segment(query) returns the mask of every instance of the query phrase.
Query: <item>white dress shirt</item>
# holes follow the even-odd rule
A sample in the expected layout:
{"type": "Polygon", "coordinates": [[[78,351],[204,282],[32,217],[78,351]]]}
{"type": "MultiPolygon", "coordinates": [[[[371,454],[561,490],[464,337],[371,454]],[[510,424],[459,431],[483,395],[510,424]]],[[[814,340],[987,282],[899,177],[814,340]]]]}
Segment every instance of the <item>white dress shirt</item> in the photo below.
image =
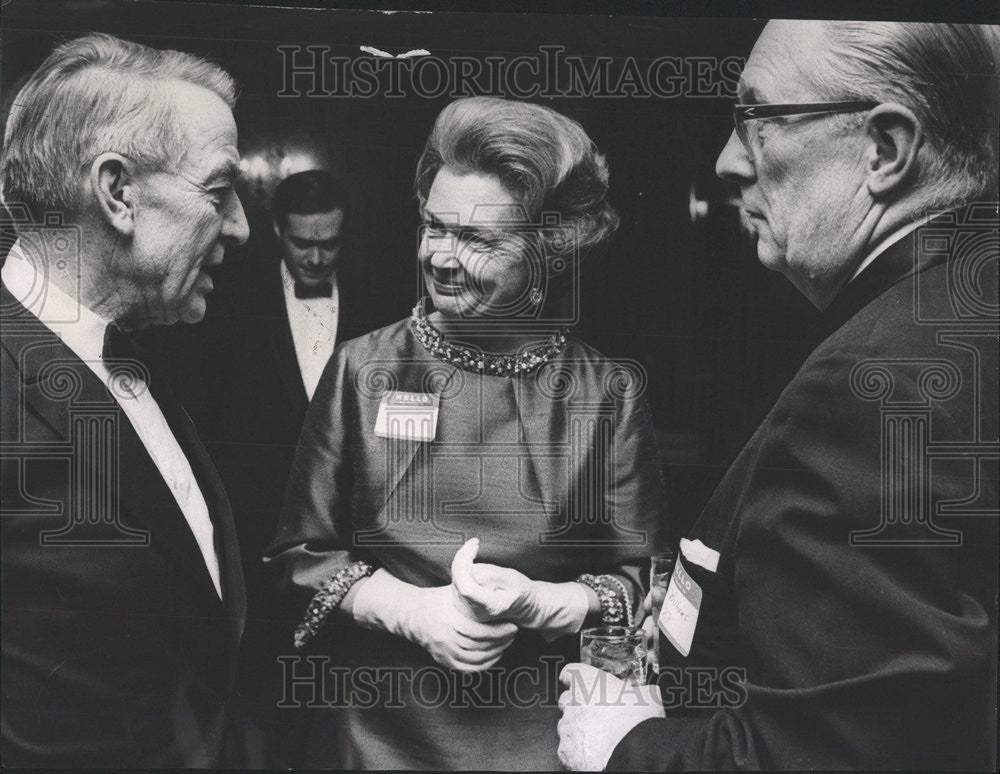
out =
{"type": "Polygon", "coordinates": [[[222,598],[219,564],[214,545],[214,529],[207,504],[189,462],[145,382],[140,377],[126,393],[124,380],[116,380],[115,389],[110,389],[111,372],[102,359],[105,332],[109,323],[40,275],[16,243],[8,255],[0,277],[7,289],[34,315],[72,350],[109,389],[110,393],[122,409],[167,485],[191,530],[206,564],[218,595],[222,598]]]}
{"type": "Polygon", "coordinates": [[[326,364],[333,352],[338,325],[339,291],[335,275],[331,278],[332,294],[330,298],[298,299],[295,295],[293,279],[283,259],[279,264],[286,308],[298,364],[308,399],[311,400],[326,364]]]}

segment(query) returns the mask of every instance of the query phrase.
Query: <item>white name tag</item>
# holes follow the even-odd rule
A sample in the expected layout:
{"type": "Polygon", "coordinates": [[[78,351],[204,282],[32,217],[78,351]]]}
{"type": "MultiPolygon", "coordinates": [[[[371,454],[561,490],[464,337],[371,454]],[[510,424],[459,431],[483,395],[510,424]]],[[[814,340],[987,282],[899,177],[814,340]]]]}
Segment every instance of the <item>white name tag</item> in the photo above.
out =
{"type": "Polygon", "coordinates": [[[701,605],[703,592],[701,588],[684,569],[679,557],[674,568],[658,621],[659,629],[681,654],[685,657],[689,655],[701,605]]]}
{"type": "Polygon", "coordinates": [[[431,394],[396,391],[390,391],[383,396],[380,402],[374,430],[375,436],[404,440],[429,442],[435,438],[439,407],[439,396],[431,394]]]}

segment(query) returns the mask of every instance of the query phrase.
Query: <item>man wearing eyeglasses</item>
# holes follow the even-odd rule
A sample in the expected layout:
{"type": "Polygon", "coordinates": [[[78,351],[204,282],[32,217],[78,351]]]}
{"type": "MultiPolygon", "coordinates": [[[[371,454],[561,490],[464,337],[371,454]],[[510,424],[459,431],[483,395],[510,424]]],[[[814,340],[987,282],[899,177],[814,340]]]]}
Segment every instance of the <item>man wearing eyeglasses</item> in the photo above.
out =
{"type": "Polygon", "coordinates": [[[660,633],[660,703],[591,667],[572,665],[564,669],[559,755],[568,768],[617,770],[860,769],[996,769],[998,357],[997,210],[998,29],[968,25],[830,22],[771,22],[761,34],[741,77],[735,129],[716,164],[718,174],[739,185],[763,265],[784,274],[824,315],[829,335],[808,358],[727,474],[681,547],[658,625],[660,633]]]}
{"type": "Polygon", "coordinates": [[[244,584],[235,529],[226,494],[187,414],[167,391],[162,375],[139,352],[131,335],[152,325],[199,321],[214,283],[209,270],[222,261],[225,250],[248,239],[247,220],[232,186],[239,162],[234,118],[235,84],[229,75],[204,59],[95,34],[67,42],[51,53],[18,93],[6,127],[0,172],[6,208],[24,214],[2,272],[2,394],[2,683],[2,761],[7,768],[214,768],[245,765],[228,705],[245,614],[244,584]]]}

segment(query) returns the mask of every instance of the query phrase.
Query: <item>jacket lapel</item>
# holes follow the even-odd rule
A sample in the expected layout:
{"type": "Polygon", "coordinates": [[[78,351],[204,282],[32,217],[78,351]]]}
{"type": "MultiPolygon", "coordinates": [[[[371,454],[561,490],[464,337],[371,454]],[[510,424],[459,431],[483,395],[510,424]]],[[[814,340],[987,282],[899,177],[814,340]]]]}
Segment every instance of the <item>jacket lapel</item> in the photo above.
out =
{"type": "Polygon", "coordinates": [[[263,295],[264,313],[263,318],[266,329],[263,333],[271,350],[285,396],[294,408],[297,415],[304,414],[308,401],[305,388],[296,354],[281,281],[280,266],[270,266],[263,276],[263,295]]]}
{"type": "Polygon", "coordinates": [[[338,267],[337,278],[339,300],[338,305],[338,319],[335,346],[357,337],[365,332],[359,322],[357,306],[357,295],[354,289],[358,286],[351,278],[352,273],[347,267],[338,267]]]}
{"type": "MultiPolygon", "coordinates": [[[[214,544],[220,567],[220,577],[224,603],[230,618],[234,639],[238,642],[242,634],[246,613],[245,587],[238,541],[231,507],[223,485],[190,417],[184,409],[168,391],[157,391],[157,400],[177,440],[188,459],[209,509],[215,532],[214,544]]],[[[207,571],[202,559],[201,566],[207,571]]],[[[212,583],[212,594],[216,597],[212,583]]],[[[209,585],[212,579],[208,576],[209,585]]]]}
{"type": "MultiPolygon", "coordinates": [[[[29,312],[3,287],[3,347],[17,364],[23,410],[39,417],[69,448],[74,439],[70,408],[76,405],[91,413],[111,412],[117,420],[117,501],[123,521],[148,532],[152,547],[168,557],[180,570],[183,576],[198,588],[198,593],[208,604],[218,606],[220,602],[194,535],[163,478],[129,420],[110,393],[107,387],[61,339],[29,312]],[[72,390],[60,399],[59,385],[72,385],[72,390]]],[[[30,443],[31,438],[11,440],[30,443]]]]}

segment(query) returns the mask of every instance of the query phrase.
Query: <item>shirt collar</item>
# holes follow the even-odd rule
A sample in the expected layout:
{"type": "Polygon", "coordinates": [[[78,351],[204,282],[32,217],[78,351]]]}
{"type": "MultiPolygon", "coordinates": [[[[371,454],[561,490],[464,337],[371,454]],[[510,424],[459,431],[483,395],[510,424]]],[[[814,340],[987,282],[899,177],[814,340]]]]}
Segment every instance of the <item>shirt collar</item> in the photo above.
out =
{"type": "Polygon", "coordinates": [[[893,233],[881,242],[861,263],[855,271],[851,278],[850,282],[852,282],[869,266],[874,262],[877,257],[883,253],[890,247],[918,228],[928,223],[933,216],[927,215],[904,226],[893,233]]]}
{"type": "Polygon", "coordinates": [[[20,303],[44,325],[61,338],[63,342],[83,361],[100,361],[102,355],[105,331],[110,322],[86,307],[78,298],[74,298],[49,281],[44,271],[39,271],[34,261],[25,255],[18,240],[10,250],[0,276],[5,286],[20,303]]]}

